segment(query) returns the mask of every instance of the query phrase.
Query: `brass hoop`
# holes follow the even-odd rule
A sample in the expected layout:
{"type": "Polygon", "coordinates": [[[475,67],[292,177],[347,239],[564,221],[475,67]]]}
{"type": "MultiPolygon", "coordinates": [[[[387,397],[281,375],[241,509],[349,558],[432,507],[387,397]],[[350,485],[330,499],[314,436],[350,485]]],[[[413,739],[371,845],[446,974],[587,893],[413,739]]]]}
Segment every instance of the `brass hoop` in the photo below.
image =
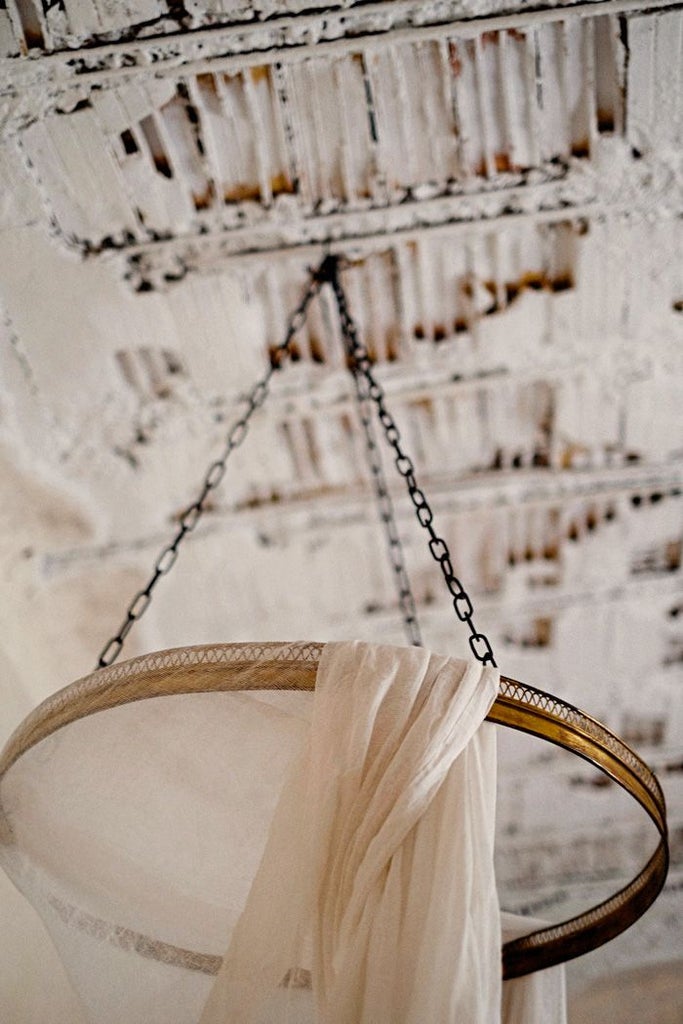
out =
{"type": "MultiPolygon", "coordinates": [[[[610,730],[577,708],[541,690],[502,676],[499,694],[488,716],[488,720],[532,735],[566,749],[588,761],[633,796],[650,817],[659,833],[659,842],[653,855],[631,882],[603,902],[577,916],[505,943],[502,950],[503,977],[507,979],[531,973],[589,952],[623,932],[647,910],[662,889],[668,872],[669,855],[664,795],[656,778],[644,761],[610,730]]],[[[17,728],[0,755],[0,782],[14,763],[37,743],[70,723],[100,711],[151,697],[205,692],[251,690],[314,690],[322,642],[220,644],[173,649],[143,656],[104,668],[66,687],[39,705],[17,728]]],[[[0,819],[6,820],[0,790],[0,819]]],[[[11,842],[11,828],[5,827],[5,841],[11,842]]]]}

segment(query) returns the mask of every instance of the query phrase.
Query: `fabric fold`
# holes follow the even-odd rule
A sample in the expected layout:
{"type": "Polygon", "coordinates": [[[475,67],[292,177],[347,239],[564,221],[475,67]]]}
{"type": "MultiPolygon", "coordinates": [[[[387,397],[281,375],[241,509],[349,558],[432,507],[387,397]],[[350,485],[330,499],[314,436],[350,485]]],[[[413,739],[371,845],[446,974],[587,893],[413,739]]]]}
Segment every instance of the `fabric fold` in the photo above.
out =
{"type": "Polygon", "coordinates": [[[414,648],[397,648],[358,643],[327,644],[320,659],[309,740],[285,782],[260,867],[200,1024],[306,1024],[422,1024],[425,1020],[490,1024],[500,1019],[501,993],[500,958],[501,931],[493,867],[495,787],[495,729],[483,721],[497,693],[497,671],[414,648]]]}

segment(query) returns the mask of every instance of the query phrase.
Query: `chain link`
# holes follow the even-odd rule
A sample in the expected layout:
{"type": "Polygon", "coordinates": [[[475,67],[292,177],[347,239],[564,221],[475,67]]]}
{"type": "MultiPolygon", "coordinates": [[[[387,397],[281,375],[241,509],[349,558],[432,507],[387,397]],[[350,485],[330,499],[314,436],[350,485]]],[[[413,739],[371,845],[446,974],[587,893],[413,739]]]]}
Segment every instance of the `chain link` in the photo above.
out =
{"type": "Polygon", "coordinates": [[[134,595],[119,630],[102,649],[96,668],[106,667],[116,660],[133,625],[146,611],[158,581],[173,568],[183,539],[193,531],[206,508],[207,498],[223,481],[228,457],[245,440],[252,416],[263,404],[268,394],[271,378],[290,354],[291,341],[305,321],[308,306],[324,283],[330,283],[335,296],[343,335],[347,345],[365,434],[368,459],[372,473],[381,517],[386,530],[392,567],[395,575],[399,600],[410,643],[421,645],[415,605],[406,570],[399,536],[368,409],[369,401],[374,403],[386,440],[394,452],[397,471],[404,479],[420,525],[428,532],[430,552],[439,565],[452,598],[457,617],[468,626],[470,647],[476,659],[485,664],[496,665],[489,639],[474,626],[472,603],[460,580],[455,576],[448,547],[433,525],[433,512],[423,491],[418,487],[413,463],[402,447],[399,429],[386,407],[384,390],[374,377],[368,351],[360,340],[339,279],[339,260],[329,255],[312,275],[306,293],[290,318],[284,340],[272,351],[267,372],[255,384],[246,399],[246,410],[230,427],[221,456],[209,465],[196,500],[182,513],[177,531],[169,544],[160,552],[146,586],[134,595]]]}
{"type": "Polygon", "coordinates": [[[367,392],[367,382],[363,376],[352,368],[359,413],[365,436],[367,461],[372,475],[379,514],[385,531],[390,562],[394,575],[396,590],[404,624],[407,640],[411,645],[422,646],[422,642],[414,597],[405,564],[403,550],[395,519],[393,505],[387,486],[380,453],[376,440],[369,408],[369,396],[367,392]]]}
{"type": "Polygon", "coordinates": [[[246,398],[246,410],[232,425],[227,435],[221,455],[209,466],[196,499],[181,515],[178,529],[170,543],[160,552],[146,586],[136,594],[129,605],[124,619],[118,631],[104,647],[97,662],[96,669],[105,667],[113,663],[120,654],[125,640],[133,625],[147,611],[153,591],[160,579],[170,571],[175,563],[180,545],[188,534],[194,530],[205,510],[208,497],[221,483],[225,474],[227,460],[233,451],[242,444],[248,432],[251,417],[263,404],[269,392],[270,381],[274,373],[279,370],[290,353],[291,340],[303,325],[310,302],[319,291],[324,280],[317,272],[313,272],[305,294],[289,320],[284,340],[271,353],[269,366],[263,377],[257,381],[246,398]]]}
{"type": "Polygon", "coordinates": [[[461,582],[454,574],[449,548],[445,540],[437,533],[433,523],[433,512],[423,491],[418,487],[413,462],[402,447],[400,432],[391,414],[386,407],[384,390],[375,378],[367,349],[360,340],[356,326],[351,316],[339,278],[338,261],[333,257],[327,257],[318,275],[325,276],[333,289],[340,318],[342,330],[351,360],[354,377],[362,376],[367,384],[367,397],[375,403],[379,420],[388,443],[394,452],[396,469],[404,479],[419,522],[429,535],[429,547],[431,555],[439,565],[453,602],[454,609],[459,620],[466,624],[470,632],[469,643],[474,657],[483,664],[496,665],[490,641],[483,633],[478,632],[474,624],[472,602],[461,582]]]}

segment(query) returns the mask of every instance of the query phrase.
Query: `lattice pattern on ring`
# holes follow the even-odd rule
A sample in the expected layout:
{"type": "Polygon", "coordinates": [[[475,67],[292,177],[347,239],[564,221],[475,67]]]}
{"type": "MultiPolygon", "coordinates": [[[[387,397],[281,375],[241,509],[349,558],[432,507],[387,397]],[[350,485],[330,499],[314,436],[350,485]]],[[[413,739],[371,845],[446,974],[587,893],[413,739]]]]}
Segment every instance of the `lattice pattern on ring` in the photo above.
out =
{"type": "Polygon", "coordinates": [[[166,650],[149,654],[99,670],[81,680],[98,688],[112,682],[148,671],[186,667],[203,664],[228,664],[271,661],[317,663],[325,645],[318,642],[299,641],[286,643],[276,642],[256,642],[202,646],[166,650]]]}
{"type": "Polygon", "coordinates": [[[167,965],[214,976],[218,973],[222,962],[222,956],[198,952],[159,940],[121,925],[111,923],[71,904],[52,892],[43,897],[47,907],[55,914],[63,924],[85,933],[91,938],[113,945],[120,949],[167,965]]]}
{"type": "MultiPolygon", "coordinates": [[[[325,644],[320,642],[299,641],[285,643],[281,642],[243,643],[211,645],[171,649],[148,654],[98,670],[76,681],[45,700],[27,716],[6,744],[5,753],[11,749],[20,733],[25,736],[30,734],[33,727],[58,714],[63,708],[91,695],[100,694],[115,683],[132,679],[149,671],[178,669],[204,664],[231,664],[268,662],[299,663],[317,664],[325,644]]],[[[0,762],[0,776],[8,765],[0,762]]]]}
{"type": "MultiPolygon", "coordinates": [[[[319,659],[325,645],[321,642],[298,641],[294,642],[256,642],[199,646],[165,650],[148,654],[98,670],[48,698],[29,715],[21,725],[22,732],[29,731],[32,725],[57,712],[76,698],[87,698],[88,694],[100,693],[110,685],[143,674],[148,671],[169,670],[204,664],[230,664],[273,661],[315,664],[319,659]]],[[[662,799],[661,789],[656,779],[641,759],[613,734],[572,705],[526,684],[501,676],[500,695],[511,699],[520,704],[539,709],[579,729],[599,742],[629,767],[659,803],[662,799]]]]}
{"type": "Polygon", "coordinates": [[[579,933],[592,925],[597,924],[626,905],[632,898],[650,884],[652,875],[662,870],[666,857],[665,848],[660,844],[645,870],[623,888],[600,904],[577,916],[552,927],[541,930],[522,937],[509,944],[517,950],[537,948],[560,939],[579,933]]]}
{"type": "Polygon", "coordinates": [[[567,703],[556,697],[525,684],[501,677],[500,684],[500,694],[522,704],[542,710],[576,728],[595,739],[602,747],[607,749],[636,774],[642,783],[659,803],[663,800],[661,788],[655,777],[644,762],[625,744],[615,735],[572,705],[567,703]]]}

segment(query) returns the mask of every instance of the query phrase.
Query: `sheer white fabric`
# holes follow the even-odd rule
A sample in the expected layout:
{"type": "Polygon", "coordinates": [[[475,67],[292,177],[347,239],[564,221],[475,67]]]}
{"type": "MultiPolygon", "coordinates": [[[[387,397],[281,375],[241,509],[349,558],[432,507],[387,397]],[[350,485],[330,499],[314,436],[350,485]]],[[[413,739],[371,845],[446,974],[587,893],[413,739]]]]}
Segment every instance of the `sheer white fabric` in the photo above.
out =
{"type": "MultiPolygon", "coordinates": [[[[552,968],[519,978],[505,981],[503,987],[502,1024],[567,1024],[566,974],[564,965],[559,965],[552,968]]],[[[504,941],[515,939],[537,929],[543,928],[548,922],[503,912],[501,916],[503,937],[504,941]]]]}
{"type": "Polygon", "coordinates": [[[495,779],[495,728],[481,724],[497,693],[497,672],[414,648],[400,649],[352,643],[327,645],[319,665],[310,742],[285,786],[262,863],[200,1024],[298,1022],[302,999],[290,983],[311,976],[318,1024],[422,1024],[425,1020],[490,1024],[500,1015],[501,986],[500,959],[501,934],[493,867],[495,779]]]}
{"type": "MultiPolygon", "coordinates": [[[[0,861],[42,917],[91,1024],[226,1024],[329,1024],[334,1021],[441,1021],[494,1022],[501,1019],[500,932],[492,864],[495,775],[495,728],[481,723],[496,692],[496,673],[418,650],[343,643],[323,650],[316,693],[198,693],[141,700],[75,721],[24,753],[2,779],[1,797],[8,819],[0,825],[0,861]]],[[[504,999],[504,1024],[563,1024],[546,973],[504,999]],[[526,1016],[531,998],[544,1007],[545,1016],[526,1016]]]]}

